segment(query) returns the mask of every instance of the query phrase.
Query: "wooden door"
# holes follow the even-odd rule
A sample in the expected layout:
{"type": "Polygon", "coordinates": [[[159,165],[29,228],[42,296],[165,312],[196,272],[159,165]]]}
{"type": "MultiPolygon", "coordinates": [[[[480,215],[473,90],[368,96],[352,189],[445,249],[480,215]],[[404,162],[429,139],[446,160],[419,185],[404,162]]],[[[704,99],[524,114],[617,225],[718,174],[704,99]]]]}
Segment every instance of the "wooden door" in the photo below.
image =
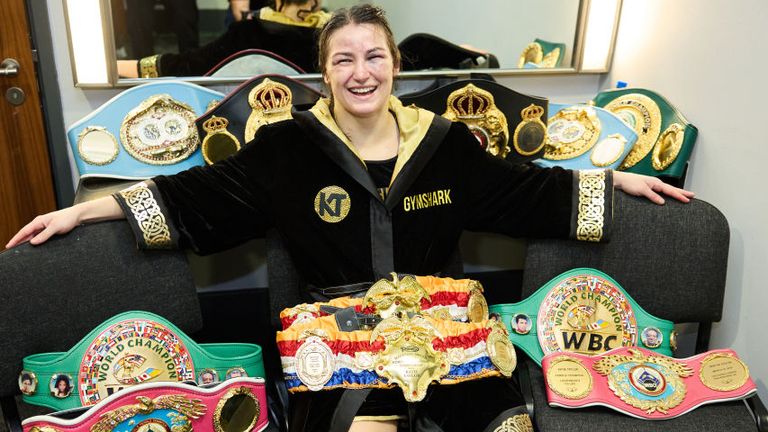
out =
{"type": "Polygon", "coordinates": [[[16,231],[37,215],[54,210],[56,206],[48,151],[37,79],[32,56],[31,34],[26,13],[25,0],[2,0],[4,10],[0,14],[0,60],[13,59],[19,64],[18,73],[9,75],[0,71],[0,247],[6,243],[16,231]],[[23,91],[23,102],[15,105],[8,101],[9,91],[17,102],[21,99],[18,95],[23,91]]]}

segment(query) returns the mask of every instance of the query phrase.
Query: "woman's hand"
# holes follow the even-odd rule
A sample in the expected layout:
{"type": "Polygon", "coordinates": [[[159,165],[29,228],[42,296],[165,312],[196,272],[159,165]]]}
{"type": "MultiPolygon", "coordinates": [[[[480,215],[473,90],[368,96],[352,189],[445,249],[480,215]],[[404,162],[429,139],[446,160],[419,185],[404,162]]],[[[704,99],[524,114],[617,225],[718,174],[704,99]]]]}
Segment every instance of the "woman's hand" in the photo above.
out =
{"type": "Polygon", "coordinates": [[[617,171],[613,172],[614,187],[634,196],[643,196],[657,204],[662,205],[666,202],[661,195],[665,195],[686,203],[695,195],[693,192],[672,186],[663,182],[659,178],[642,175],[617,171]]]}
{"type": "Polygon", "coordinates": [[[63,234],[70,231],[79,224],[79,216],[78,211],[73,207],[72,207],[38,216],[20,230],[7,244],[5,248],[10,248],[27,241],[34,245],[37,245],[46,241],[54,234],[63,234]]]}
{"type": "Polygon", "coordinates": [[[87,202],[53,212],[38,216],[25,226],[6,244],[7,249],[28,241],[33,245],[38,245],[46,241],[55,234],[65,234],[81,223],[118,219],[124,217],[123,213],[116,200],[110,196],[87,202]]]}

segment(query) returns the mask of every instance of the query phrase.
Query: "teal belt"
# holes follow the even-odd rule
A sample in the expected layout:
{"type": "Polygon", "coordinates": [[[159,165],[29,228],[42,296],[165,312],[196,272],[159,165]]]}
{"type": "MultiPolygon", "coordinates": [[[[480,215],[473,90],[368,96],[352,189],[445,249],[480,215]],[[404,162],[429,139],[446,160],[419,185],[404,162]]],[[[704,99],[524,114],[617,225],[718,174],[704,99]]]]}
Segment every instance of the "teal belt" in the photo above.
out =
{"type": "Polygon", "coordinates": [[[544,355],[554,352],[567,351],[593,355],[623,346],[641,346],[669,356],[676,347],[676,335],[673,322],[655,317],[647,312],[634,301],[617,282],[605,273],[589,268],[578,268],[566,272],[552,279],[525,300],[518,303],[491,305],[488,312],[498,315],[509,330],[510,340],[540,365],[544,355]]]}
{"type": "Polygon", "coordinates": [[[255,344],[233,343],[198,344],[167,320],[157,315],[142,311],[129,311],[112,317],[98,326],[66,353],[45,353],[26,356],[23,361],[24,370],[19,375],[19,385],[25,402],[58,410],[92,405],[121,389],[145,382],[176,381],[197,381],[201,385],[241,376],[265,377],[261,347],[255,344]]]}

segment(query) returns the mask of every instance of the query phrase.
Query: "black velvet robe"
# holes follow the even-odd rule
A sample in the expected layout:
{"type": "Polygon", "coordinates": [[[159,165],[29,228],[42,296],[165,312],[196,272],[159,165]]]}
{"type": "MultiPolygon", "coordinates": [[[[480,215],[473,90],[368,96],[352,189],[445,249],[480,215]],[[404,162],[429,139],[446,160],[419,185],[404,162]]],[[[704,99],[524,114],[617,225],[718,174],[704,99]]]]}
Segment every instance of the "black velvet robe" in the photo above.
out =
{"type": "Polygon", "coordinates": [[[463,230],[495,232],[515,237],[569,237],[598,241],[609,232],[612,196],[611,171],[574,172],[556,168],[548,169],[513,164],[487,155],[463,123],[452,123],[427,111],[403,106],[394,96],[389,103],[400,128],[401,143],[395,172],[386,199],[382,200],[359,157],[331,118],[326,99],[320,101],[311,111],[293,112],[294,119],[266,126],[237,154],[215,165],[190,169],[173,176],[161,176],[116,194],[142,247],[189,247],[199,254],[214,253],[264,235],[269,228],[277,228],[305,281],[319,288],[375,280],[393,271],[422,275],[439,273],[449,262],[463,230]]]}
{"type": "Polygon", "coordinates": [[[252,19],[235,22],[230,25],[225,33],[213,41],[198,49],[181,53],[161,54],[157,60],[157,71],[159,76],[202,76],[232,54],[248,49],[260,49],[272,52],[292,62],[307,72],[317,72],[317,55],[316,28],[293,25],[262,19],[258,15],[252,19]]]}

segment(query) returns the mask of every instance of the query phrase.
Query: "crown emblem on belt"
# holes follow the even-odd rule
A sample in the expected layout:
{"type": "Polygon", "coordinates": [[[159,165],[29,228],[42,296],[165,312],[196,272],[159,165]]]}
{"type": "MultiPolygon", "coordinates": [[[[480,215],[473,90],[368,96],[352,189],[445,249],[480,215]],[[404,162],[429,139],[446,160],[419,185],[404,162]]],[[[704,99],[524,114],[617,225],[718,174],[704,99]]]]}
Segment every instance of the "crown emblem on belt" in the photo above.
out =
{"type": "Polygon", "coordinates": [[[447,110],[442,116],[452,121],[460,121],[468,125],[469,129],[478,140],[482,148],[493,155],[503,158],[511,151],[508,145],[509,133],[507,119],[503,112],[497,108],[493,95],[488,91],[471,84],[465,86],[451,93],[447,100],[447,110]]]}
{"type": "Polygon", "coordinates": [[[213,116],[207,120],[203,123],[203,127],[206,132],[212,133],[221,130],[226,129],[229,123],[228,119],[221,117],[213,116]]]}
{"type": "Polygon", "coordinates": [[[263,110],[265,114],[271,114],[290,110],[292,103],[292,94],[289,88],[283,84],[271,80],[267,78],[260,84],[253,89],[249,95],[249,104],[255,109],[263,110]]]}
{"type": "Polygon", "coordinates": [[[259,128],[265,125],[292,118],[291,112],[292,104],[292,93],[289,87],[281,83],[266,79],[251,90],[248,97],[249,105],[253,108],[246,124],[245,137],[245,142],[251,141],[259,128]]]}
{"type": "Polygon", "coordinates": [[[449,109],[452,109],[458,119],[476,119],[484,117],[485,115],[494,104],[494,99],[491,93],[477,87],[472,84],[468,84],[464,88],[452,93],[449,97],[448,102],[449,109]]]}
{"type": "Polygon", "coordinates": [[[521,115],[524,120],[531,120],[536,118],[541,117],[545,110],[540,106],[532,104],[527,107],[521,111],[521,115]]]}

